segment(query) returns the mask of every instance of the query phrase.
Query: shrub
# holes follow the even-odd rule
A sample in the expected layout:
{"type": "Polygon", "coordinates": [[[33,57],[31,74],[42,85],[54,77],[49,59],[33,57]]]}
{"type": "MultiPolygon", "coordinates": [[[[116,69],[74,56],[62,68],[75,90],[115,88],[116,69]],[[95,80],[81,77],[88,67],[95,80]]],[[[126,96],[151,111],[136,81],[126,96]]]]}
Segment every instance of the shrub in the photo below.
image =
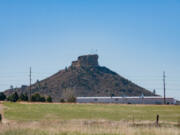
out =
{"type": "Polygon", "coordinates": [[[20,97],[19,98],[20,101],[28,101],[28,97],[27,93],[25,94],[21,93],[20,97]]]}
{"type": "Polygon", "coordinates": [[[32,94],[31,101],[36,102],[36,101],[40,101],[40,95],[37,93],[33,95],[32,94]]]}
{"type": "Polygon", "coordinates": [[[76,97],[72,96],[68,98],[67,101],[68,102],[72,102],[70,103],[76,102],[76,97]]]}
{"type": "Polygon", "coordinates": [[[8,101],[15,102],[19,99],[19,97],[16,91],[15,93],[14,93],[8,97],[8,101]]]}
{"type": "Polygon", "coordinates": [[[63,103],[66,101],[62,98],[61,100],[60,98],[60,102],[63,103]]]}
{"type": "Polygon", "coordinates": [[[45,97],[40,97],[40,102],[45,102],[46,101],[45,97]]]}
{"type": "Polygon", "coordinates": [[[45,97],[39,96],[41,95],[37,93],[33,95],[32,94],[31,101],[34,102],[45,102],[46,101],[45,97]]]}
{"type": "Polygon", "coordinates": [[[51,96],[48,96],[47,101],[48,102],[52,102],[52,100],[51,96]]]}
{"type": "Polygon", "coordinates": [[[6,95],[4,93],[0,93],[0,101],[4,101],[6,99],[6,95]]]}

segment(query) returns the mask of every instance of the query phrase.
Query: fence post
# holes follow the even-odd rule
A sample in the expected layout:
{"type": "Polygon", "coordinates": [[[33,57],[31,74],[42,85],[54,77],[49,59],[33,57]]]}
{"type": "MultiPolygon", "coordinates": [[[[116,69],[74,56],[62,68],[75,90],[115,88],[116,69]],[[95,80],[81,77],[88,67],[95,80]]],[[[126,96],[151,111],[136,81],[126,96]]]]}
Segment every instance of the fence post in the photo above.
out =
{"type": "Polygon", "coordinates": [[[2,121],[2,115],[0,113],[0,124],[2,121]]]}
{"type": "Polygon", "coordinates": [[[157,114],[156,119],[156,125],[159,126],[159,114],[157,114]]]}

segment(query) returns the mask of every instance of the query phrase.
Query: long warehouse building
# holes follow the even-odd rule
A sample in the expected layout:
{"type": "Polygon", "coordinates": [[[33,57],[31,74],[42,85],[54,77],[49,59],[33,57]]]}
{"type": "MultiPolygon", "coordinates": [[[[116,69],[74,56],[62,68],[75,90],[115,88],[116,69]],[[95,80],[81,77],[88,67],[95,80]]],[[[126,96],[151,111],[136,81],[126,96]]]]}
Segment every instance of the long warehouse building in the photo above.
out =
{"type": "MultiPolygon", "coordinates": [[[[164,104],[164,98],[159,96],[147,96],[143,97],[139,96],[141,97],[77,97],[76,100],[77,103],[112,103],[129,104],[164,104]]],[[[173,98],[168,97],[167,99],[166,97],[166,104],[176,104],[176,100],[173,98]]]]}

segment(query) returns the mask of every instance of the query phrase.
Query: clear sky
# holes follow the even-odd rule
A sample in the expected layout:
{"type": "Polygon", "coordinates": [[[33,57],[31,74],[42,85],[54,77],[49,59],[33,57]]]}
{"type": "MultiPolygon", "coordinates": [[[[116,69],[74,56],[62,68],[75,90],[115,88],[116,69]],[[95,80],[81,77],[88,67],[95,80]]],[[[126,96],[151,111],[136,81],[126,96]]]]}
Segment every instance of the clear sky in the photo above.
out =
{"type": "Polygon", "coordinates": [[[12,85],[19,87],[23,84],[28,84],[29,67],[31,66],[33,71],[32,76],[34,83],[37,79],[41,80],[70,65],[72,60],[74,60],[80,55],[94,53],[98,50],[100,65],[105,66],[145,88],[151,90],[155,89],[158,94],[163,94],[162,72],[166,70],[167,78],[167,96],[171,96],[180,99],[180,0],[1,0],[0,3],[0,91],[7,89],[12,85]]]}

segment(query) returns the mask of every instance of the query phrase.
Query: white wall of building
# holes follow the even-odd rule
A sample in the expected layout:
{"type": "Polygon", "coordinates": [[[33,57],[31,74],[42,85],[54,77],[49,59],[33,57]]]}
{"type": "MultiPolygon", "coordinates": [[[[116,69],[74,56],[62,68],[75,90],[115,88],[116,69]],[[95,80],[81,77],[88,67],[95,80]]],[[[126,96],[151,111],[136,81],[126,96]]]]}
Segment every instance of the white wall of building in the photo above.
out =
{"type": "MultiPolygon", "coordinates": [[[[164,104],[164,98],[160,97],[77,97],[76,102],[79,103],[113,103],[130,104],[164,104]]],[[[176,102],[177,101],[173,98],[166,98],[166,103],[169,104],[175,104],[176,102]]]]}

